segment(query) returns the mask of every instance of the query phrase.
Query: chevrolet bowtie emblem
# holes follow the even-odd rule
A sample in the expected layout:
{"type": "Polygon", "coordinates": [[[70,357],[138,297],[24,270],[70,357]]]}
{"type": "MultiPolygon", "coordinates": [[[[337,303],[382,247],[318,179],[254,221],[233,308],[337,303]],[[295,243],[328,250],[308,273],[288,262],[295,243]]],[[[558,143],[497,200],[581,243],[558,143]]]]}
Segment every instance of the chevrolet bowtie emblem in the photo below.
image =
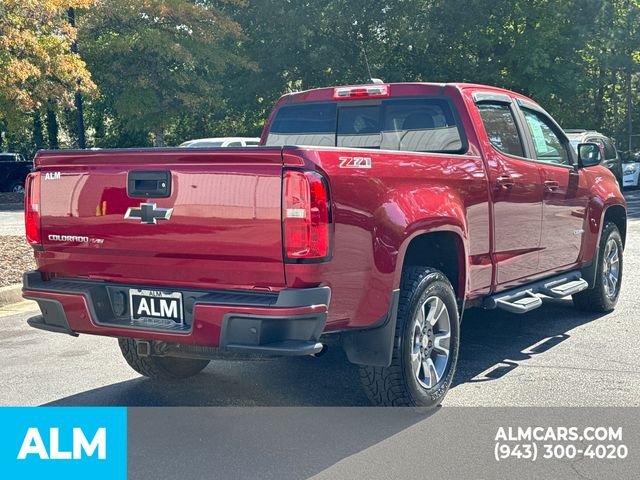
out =
{"type": "Polygon", "coordinates": [[[137,207],[129,207],[124,217],[126,219],[140,219],[142,224],[156,224],[158,220],[168,220],[171,216],[174,208],[156,208],[156,203],[142,203],[137,207]]]}

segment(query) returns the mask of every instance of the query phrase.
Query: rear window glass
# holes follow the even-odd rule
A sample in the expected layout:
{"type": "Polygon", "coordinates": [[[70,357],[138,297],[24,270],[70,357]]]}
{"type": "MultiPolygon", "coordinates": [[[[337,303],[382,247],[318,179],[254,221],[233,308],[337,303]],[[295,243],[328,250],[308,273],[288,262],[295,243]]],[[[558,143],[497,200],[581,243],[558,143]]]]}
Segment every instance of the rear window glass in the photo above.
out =
{"type": "Polygon", "coordinates": [[[267,140],[266,145],[302,145],[325,146],[335,146],[335,135],[336,129],[337,107],[335,103],[326,104],[305,104],[281,107],[278,112],[271,126],[267,140]]]}
{"type": "Polygon", "coordinates": [[[282,107],[277,113],[266,140],[266,145],[289,145],[330,146],[428,152],[460,152],[463,148],[463,141],[450,104],[445,99],[388,99],[373,105],[354,105],[349,102],[340,103],[306,104],[282,107]]]}

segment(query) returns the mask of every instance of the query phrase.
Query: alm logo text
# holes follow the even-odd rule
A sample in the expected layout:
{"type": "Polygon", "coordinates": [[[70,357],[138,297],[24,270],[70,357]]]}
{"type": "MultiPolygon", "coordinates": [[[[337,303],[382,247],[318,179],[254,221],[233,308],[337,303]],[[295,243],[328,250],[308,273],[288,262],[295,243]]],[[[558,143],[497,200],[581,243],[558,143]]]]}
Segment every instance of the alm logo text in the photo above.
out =
{"type": "Polygon", "coordinates": [[[21,447],[17,457],[18,460],[25,460],[33,456],[37,456],[42,460],[81,460],[83,457],[83,452],[85,457],[92,457],[97,453],[98,460],[106,460],[107,456],[107,449],[106,445],[107,439],[105,427],[99,427],[90,442],[81,428],[74,427],[72,430],[72,450],[60,450],[60,432],[58,428],[49,428],[49,440],[48,449],[43,439],[38,428],[34,427],[28,428],[21,447]]]}

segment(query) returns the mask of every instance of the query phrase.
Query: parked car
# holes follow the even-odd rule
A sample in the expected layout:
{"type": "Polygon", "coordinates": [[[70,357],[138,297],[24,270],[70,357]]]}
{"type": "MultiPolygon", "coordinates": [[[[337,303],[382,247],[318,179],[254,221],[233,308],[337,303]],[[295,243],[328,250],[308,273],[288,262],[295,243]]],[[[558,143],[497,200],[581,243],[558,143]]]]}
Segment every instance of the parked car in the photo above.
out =
{"type": "Polygon", "coordinates": [[[623,187],[636,188],[640,187],[640,152],[634,154],[630,154],[624,157],[623,162],[623,187]]]}
{"type": "Polygon", "coordinates": [[[578,144],[583,143],[596,143],[602,147],[605,154],[605,158],[603,162],[614,174],[619,184],[622,185],[623,181],[623,172],[622,161],[613,141],[604,135],[596,131],[580,129],[567,129],[565,132],[570,140],[575,150],[578,144]]]}
{"type": "Polygon", "coordinates": [[[269,117],[258,149],[163,149],[39,152],[27,183],[26,236],[33,248],[38,269],[25,274],[23,295],[39,303],[42,313],[27,320],[35,328],[72,335],[91,334],[117,337],[123,357],[136,372],[155,379],[174,379],[194,375],[225,353],[295,356],[322,354],[328,343],[342,345],[349,360],[360,365],[363,385],[373,404],[434,406],[440,403],[452,383],[459,351],[461,315],[471,306],[523,314],[541,306],[543,297],[572,297],[576,308],[605,313],[615,308],[621,287],[627,206],[613,175],[602,163],[601,148],[594,143],[583,143],[575,151],[559,125],[533,100],[507,90],[470,84],[408,83],[324,88],[282,96],[269,117]]]}
{"type": "Polygon", "coordinates": [[[260,142],[260,137],[221,137],[219,138],[208,138],[191,140],[180,144],[180,147],[197,148],[232,147],[237,147],[258,146],[260,142]]]}
{"type": "Polygon", "coordinates": [[[5,152],[0,152],[0,192],[24,193],[24,188],[25,178],[32,169],[33,165],[32,161],[26,161],[21,154],[5,152]]]}

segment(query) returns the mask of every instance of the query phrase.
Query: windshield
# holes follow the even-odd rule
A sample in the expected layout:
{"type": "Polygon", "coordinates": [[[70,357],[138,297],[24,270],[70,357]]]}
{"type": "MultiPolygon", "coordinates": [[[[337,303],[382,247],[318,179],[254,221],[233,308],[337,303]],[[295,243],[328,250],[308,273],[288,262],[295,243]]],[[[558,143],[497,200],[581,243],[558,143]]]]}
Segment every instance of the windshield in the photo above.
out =
{"type": "Polygon", "coordinates": [[[426,152],[462,152],[464,143],[452,106],[449,101],[443,98],[412,98],[410,99],[392,99],[375,102],[310,103],[285,106],[279,109],[270,128],[265,145],[275,146],[292,145],[319,146],[330,146],[426,152]]]}

